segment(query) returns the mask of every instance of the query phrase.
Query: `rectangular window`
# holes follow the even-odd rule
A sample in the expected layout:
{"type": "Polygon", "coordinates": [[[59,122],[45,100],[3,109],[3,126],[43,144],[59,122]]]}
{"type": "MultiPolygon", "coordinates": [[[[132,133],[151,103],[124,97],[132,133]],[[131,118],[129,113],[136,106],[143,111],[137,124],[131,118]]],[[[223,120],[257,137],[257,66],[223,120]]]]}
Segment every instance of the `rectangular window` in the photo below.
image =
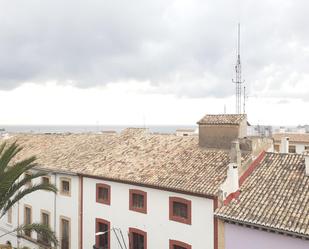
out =
{"type": "Polygon", "coordinates": [[[172,249],[191,249],[192,247],[192,246],[186,243],[179,241],[174,240],[170,240],[169,243],[169,248],[172,249]]]}
{"type": "MultiPolygon", "coordinates": [[[[50,225],[50,213],[47,211],[43,211],[42,209],[41,214],[41,224],[45,225],[49,227],[50,225]]],[[[47,237],[45,236],[39,236],[38,239],[38,241],[42,243],[47,245],[48,243],[49,242],[47,237]]]]}
{"type": "Polygon", "coordinates": [[[274,146],[274,152],[280,152],[280,145],[276,144],[274,146]]]}
{"type": "Polygon", "coordinates": [[[7,222],[8,224],[12,224],[12,208],[10,208],[7,213],[7,222]]]}
{"type": "Polygon", "coordinates": [[[170,220],[192,225],[191,224],[191,202],[192,201],[177,197],[170,197],[169,200],[169,216],[170,220]]]}
{"type": "Polygon", "coordinates": [[[184,219],[187,219],[188,217],[188,205],[184,203],[178,202],[174,202],[173,205],[173,215],[176,216],[180,217],[184,219]]]}
{"type": "Polygon", "coordinates": [[[143,191],[134,189],[130,189],[129,192],[129,208],[130,210],[139,212],[143,213],[147,213],[147,193],[143,191]]]}
{"type": "Polygon", "coordinates": [[[96,187],[96,202],[98,202],[104,204],[110,205],[111,200],[110,186],[106,184],[97,184],[96,187]]]}
{"type": "Polygon", "coordinates": [[[100,249],[110,249],[110,222],[107,221],[102,219],[97,218],[96,221],[96,247],[100,249]]]}
{"type": "Polygon", "coordinates": [[[68,178],[61,177],[60,180],[60,185],[61,183],[60,189],[60,193],[63,195],[70,196],[71,194],[71,180],[72,179],[68,178]]]}
{"type": "MultiPolygon", "coordinates": [[[[32,210],[31,206],[25,205],[24,210],[24,224],[27,225],[32,223],[32,210]]],[[[25,236],[31,237],[31,230],[25,230],[24,232],[25,236]]]]}
{"type": "Polygon", "coordinates": [[[147,233],[141,230],[134,228],[129,228],[129,236],[130,242],[129,240],[130,249],[147,249],[147,233]]]}
{"type": "Polygon", "coordinates": [[[309,151],[309,146],[305,146],[304,149],[305,151],[309,151]]]}
{"type": "Polygon", "coordinates": [[[289,153],[296,153],[296,146],[292,145],[290,145],[289,148],[289,153]]]}
{"type": "Polygon", "coordinates": [[[50,182],[50,177],[48,176],[43,176],[42,179],[42,183],[45,184],[49,184],[50,182]]]}
{"type": "Polygon", "coordinates": [[[61,249],[70,249],[70,220],[69,218],[61,217],[60,220],[60,236],[61,234],[60,243],[61,249]]]}

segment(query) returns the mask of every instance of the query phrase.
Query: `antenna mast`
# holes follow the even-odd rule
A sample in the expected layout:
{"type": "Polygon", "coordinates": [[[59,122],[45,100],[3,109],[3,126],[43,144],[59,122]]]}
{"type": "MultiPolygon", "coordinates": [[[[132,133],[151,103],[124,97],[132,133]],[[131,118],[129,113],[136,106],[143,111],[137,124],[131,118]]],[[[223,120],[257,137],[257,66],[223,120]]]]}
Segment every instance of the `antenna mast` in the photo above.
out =
{"type": "MultiPolygon", "coordinates": [[[[241,106],[243,105],[241,104],[242,98],[242,85],[244,82],[241,77],[241,69],[240,50],[240,23],[238,23],[238,33],[237,52],[237,59],[235,67],[235,81],[234,79],[232,80],[235,84],[236,88],[236,113],[238,114],[242,113],[241,106]]],[[[245,111],[244,109],[243,111],[245,111]]]]}

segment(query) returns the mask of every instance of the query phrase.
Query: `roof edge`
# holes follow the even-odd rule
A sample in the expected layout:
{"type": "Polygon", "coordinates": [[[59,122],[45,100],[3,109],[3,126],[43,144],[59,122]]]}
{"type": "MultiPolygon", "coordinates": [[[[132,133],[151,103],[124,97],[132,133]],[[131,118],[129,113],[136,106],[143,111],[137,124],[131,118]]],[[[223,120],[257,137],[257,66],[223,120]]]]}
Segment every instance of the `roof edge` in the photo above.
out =
{"type": "Polygon", "coordinates": [[[214,195],[201,193],[186,191],[181,189],[171,188],[155,185],[142,183],[134,181],[125,180],[121,179],[117,179],[101,176],[97,176],[81,173],[77,173],[78,176],[86,177],[88,178],[97,179],[115,182],[119,183],[128,184],[149,188],[172,192],[177,193],[195,196],[198,197],[206,198],[208,199],[215,200],[216,196],[214,195]]]}
{"type": "Polygon", "coordinates": [[[298,237],[305,238],[303,239],[309,240],[309,235],[286,230],[274,227],[269,226],[265,226],[260,224],[250,222],[236,219],[231,217],[219,214],[215,212],[214,215],[216,217],[219,219],[226,221],[235,223],[238,225],[245,225],[254,227],[259,228],[265,229],[271,231],[282,233],[287,235],[295,237],[295,236],[298,237]]]}

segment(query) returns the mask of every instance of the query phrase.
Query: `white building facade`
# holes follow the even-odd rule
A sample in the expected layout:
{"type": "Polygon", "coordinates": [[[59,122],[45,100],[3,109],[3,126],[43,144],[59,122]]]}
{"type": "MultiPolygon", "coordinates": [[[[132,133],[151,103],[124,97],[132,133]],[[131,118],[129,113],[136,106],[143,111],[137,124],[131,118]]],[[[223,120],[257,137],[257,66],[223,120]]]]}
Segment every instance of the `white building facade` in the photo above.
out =
{"type": "Polygon", "coordinates": [[[17,204],[12,209],[12,219],[9,223],[9,212],[0,220],[0,228],[3,233],[8,233],[7,235],[1,238],[3,242],[10,241],[14,247],[18,247],[21,248],[25,246],[31,248],[39,248],[38,242],[42,247],[44,244],[44,238],[40,238],[34,231],[29,234],[20,234],[18,237],[16,232],[9,233],[15,228],[30,221],[32,223],[47,223],[59,239],[60,247],[66,249],[64,232],[69,236],[69,248],[78,248],[79,244],[77,235],[79,234],[79,190],[79,177],[76,175],[65,173],[49,173],[47,177],[34,179],[30,184],[35,184],[46,179],[57,187],[59,191],[57,194],[45,191],[36,191],[25,197],[17,204]],[[69,184],[69,189],[65,192],[62,185],[66,180],[69,184]]]}
{"type": "Polygon", "coordinates": [[[126,245],[132,245],[133,241],[133,237],[129,232],[136,229],[142,231],[145,235],[144,239],[147,243],[144,248],[169,248],[170,241],[178,241],[189,246],[186,248],[214,248],[214,220],[213,216],[214,208],[214,201],[211,199],[156,189],[109,181],[85,177],[83,180],[83,193],[84,197],[83,208],[83,248],[91,248],[95,242],[95,235],[97,226],[96,221],[104,220],[107,225],[108,222],[108,229],[117,228],[109,234],[110,243],[107,248],[119,248],[118,238],[123,246],[122,235],[126,245]],[[170,219],[171,198],[178,198],[190,202],[189,214],[190,218],[190,224],[183,222],[170,219]],[[143,211],[134,210],[130,210],[130,191],[140,191],[146,194],[147,208],[143,211]],[[110,188],[110,204],[99,203],[96,197],[98,184],[108,185],[110,188]]]}
{"type": "MultiPolygon", "coordinates": [[[[196,248],[215,248],[214,234],[215,227],[214,216],[215,200],[207,198],[181,193],[111,181],[102,180],[97,178],[79,176],[61,173],[50,173],[48,177],[51,183],[55,184],[60,191],[56,194],[45,191],[38,191],[27,196],[14,207],[11,214],[14,220],[9,224],[7,215],[1,219],[0,228],[3,233],[8,232],[19,225],[26,223],[28,212],[30,212],[30,221],[43,223],[43,213],[47,217],[49,225],[59,239],[59,248],[67,249],[84,248],[92,248],[95,244],[99,249],[101,240],[104,249],[117,248],[133,248],[135,234],[142,235],[144,243],[144,248],[170,248],[174,245],[180,245],[187,249],[196,248]],[[173,219],[171,212],[173,212],[173,200],[180,200],[189,203],[186,210],[188,219],[178,220],[173,219]],[[145,210],[134,210],[130,204],[130,197],[133,193],[145,193],[145,210]],[[98,200],[98,186],[108,186],[108,203],[103,203],[98,200]],[[69,182],[69,193],[63,193],[62,181],[69,182]],[[100,224],[104,225],[102,231],[98,228],[100,224]],[[99,235],[98,232],[107,232],[99,235]],[[68,243],[66,240],[68,235],[68,243]]],[[[33,232],[17,238],[16,233],[7,234],[1,241],[10,241],[14,247],[40,248],[45,243],[33,232]]],[[[39,178],[31,184],[43,179],[39,178]]]]}

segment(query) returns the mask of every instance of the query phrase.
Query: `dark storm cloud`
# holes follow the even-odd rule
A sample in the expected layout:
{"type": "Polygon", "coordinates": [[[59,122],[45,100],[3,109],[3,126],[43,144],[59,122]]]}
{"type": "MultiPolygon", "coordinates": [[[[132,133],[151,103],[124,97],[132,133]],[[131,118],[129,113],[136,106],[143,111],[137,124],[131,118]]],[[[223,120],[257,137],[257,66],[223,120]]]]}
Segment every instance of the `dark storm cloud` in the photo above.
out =
{"type": "MultiPolygon", "coordinates": [[[[308,79],[309,37],[306,30],[309,19],[307,15],[309,4],[306,0],[299,1],[285,0],[241,1],[179,0],[123,1],[119,0],[49,1],[34,0],[20,1],[8,0],[0,2],[0,89],[12,89],[27,81],[42,83],[53,80],[62,84],[72,82],[79,87],[90,87],[114,82],[131,80],[148,81],[161,93],[173,93],[180,96],[199,97],[209,96],[222,97],[232,95],[234,91],[231,81],[235,61],[236,27],[238,20],[242,22],[242,39],[243,71],[250,91],[278,93],[283,83],[293,86],[294,82],[287,81],[292,73],[297,75],[296,79],[308,79]]],[[[301,98],[307,99],[309,89],[303,89],[301,98]]]]}

